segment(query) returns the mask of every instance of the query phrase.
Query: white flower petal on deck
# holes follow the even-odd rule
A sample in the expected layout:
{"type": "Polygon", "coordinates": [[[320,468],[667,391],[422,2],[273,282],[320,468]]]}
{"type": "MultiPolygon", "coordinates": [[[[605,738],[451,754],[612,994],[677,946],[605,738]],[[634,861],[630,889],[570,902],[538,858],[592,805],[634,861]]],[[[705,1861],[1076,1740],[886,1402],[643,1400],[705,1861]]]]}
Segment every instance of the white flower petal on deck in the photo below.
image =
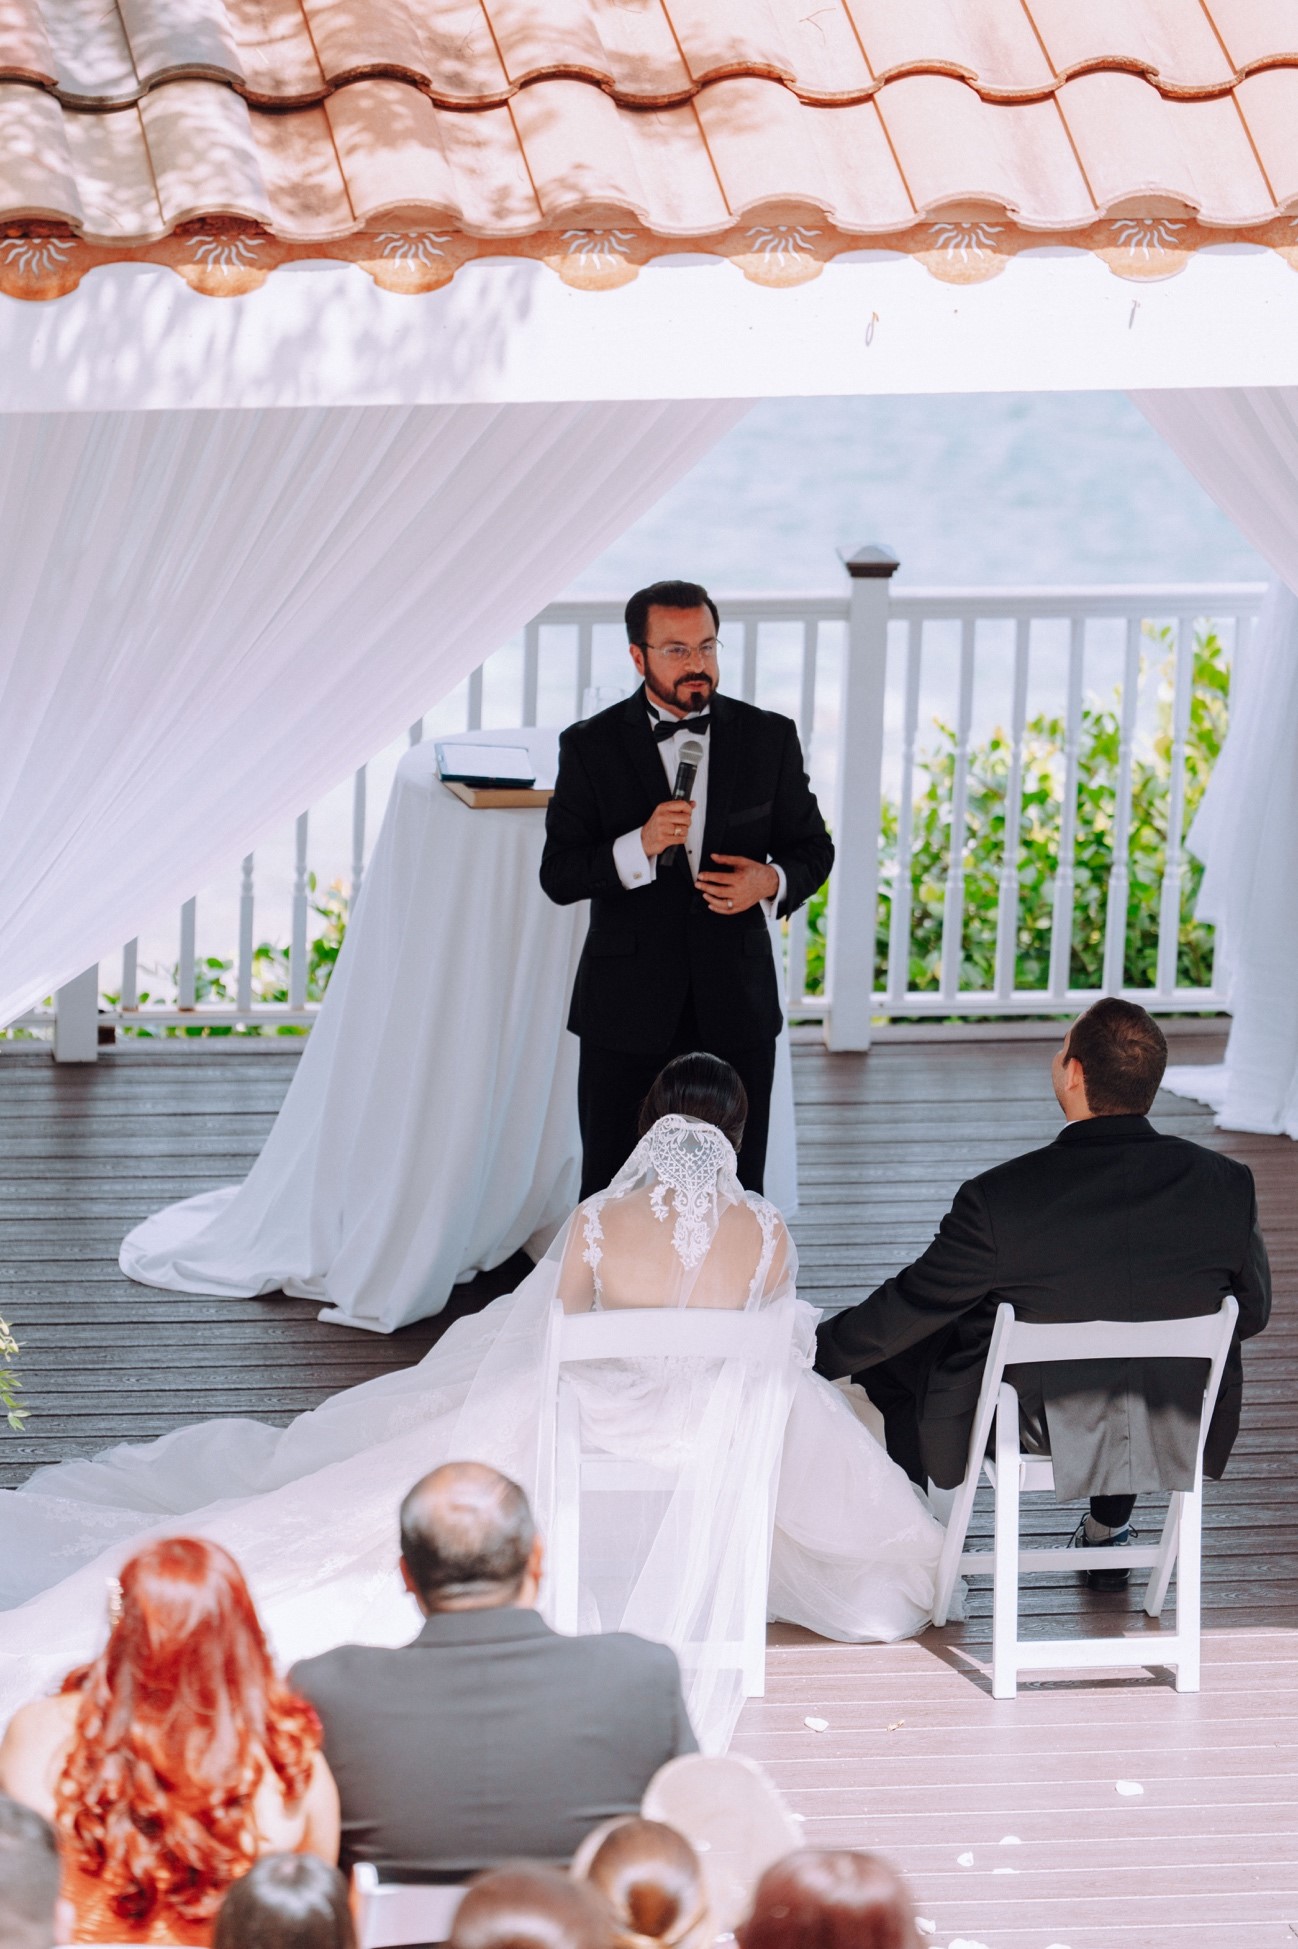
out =
{"type": "Polygon", "coordinates": [[[972,1866],[974,1862],[974,1856],[972,1852],[965,1852],[957,1857],[957,1864],[966,1867],[972,1866]]]}
{"type": "Polygon", "coordinates": [[[921,1916],[915,1916],[915,1925],[918,1933],[926,1936],[936,1934],[937,1924],[935,1920],[921,1916]]]}
{"type": "Polygon", "coordinates": [[[988,1949],[988,1945],[973,1939],[954,1938],[949,1946],[949,1949],[988,1949]]]}
{"type": "Polygon", "coordinates": [[[1115,1784],[1115,1789],[1118,1794],[1128,1797],[1143,1795],[1145,1790],[1141,1783],[1129,1780],[1118,1780],[1115,1784]]]}
{"type": "Polygon", "coordinates": [[[995,1868],[992,1872],[996,1875],[1015,1875],[1020,1872],[1015,1868],[1006,1866],[995,1868]]]}
{"type": "Polygon", "coordinates": [[[1013,1834],[1007,1834],[1001,1838],[1000,1845],[1022,1845],[1021,1838],[1013,1834]]]}
{"type": "Polygon", "coordinates": [[[822,1732],[828,1729],[829,1723],[826,1719],[815,1716],[805,1716],[803,1722],[806,1727],[815,1732],[822,1732]]]}

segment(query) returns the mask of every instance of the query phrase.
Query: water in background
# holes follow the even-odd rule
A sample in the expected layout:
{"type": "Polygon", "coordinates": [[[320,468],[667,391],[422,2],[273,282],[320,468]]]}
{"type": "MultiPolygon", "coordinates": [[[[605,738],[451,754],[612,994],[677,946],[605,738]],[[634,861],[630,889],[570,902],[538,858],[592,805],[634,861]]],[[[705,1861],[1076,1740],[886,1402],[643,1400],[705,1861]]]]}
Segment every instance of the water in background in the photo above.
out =
{"type": "MultiPolygon", "coordinates": [[[[1033,585],[1261,580],[1265,567],[1125,395],[1091,393],[782,400],[761,402],[672,490],[577,579],[569,593],[620,595],[669,574],[701,579],[715,590],[836,592],[845,585],[835,549],[882,541],[901,558],[896,586],[1033,585]]],[[[293,869],[291,830],[256,854],[256,939],[288,940],[293,869]]],[[[322,888],[349,875],[352,791],[348,780],[310,813],[310,863],[322,888]]],[[[238,870],[198,896],[199,954],[231,957],[237,940],[238,870]]],[[[503,726],[518,722],[522,656],[505,652],[486,671],[484,722],[503,726]]],[[[177,960],[178,919],[165,913],[140,937],[141,964],[166,969],[177,960]]],[[[405,740],[377,756],[369,768],[368,853],[405,740]]],[[[463,685],[427,714],[428,736],[464,728],[463,685]]],[[[608,681],[626,668],[622,647],[600,645],[598,681],[608,681]]],[[[786,710],[792,701],[762,692],[761,701],[786,710]]],[[[541,715],[553,715],[547,691],[543,672],[541,715]]],[[[115,986],[115,971],[105,964],[104,985],[115,986]]],[[[555,694],[571,695],[566,675],[555,694]]]]}
{"type": "Polygon", "coordinates": [[[878,541],[890,546],[901,562],[897,586],[1264,580],[1266,567],[1124,394],[1092,393],[797,399],[762,401],[673,489],[574,582],[572,593],[628,592],[662,576],[681,575],[723,591],[826,590],[841,587],[836,550],[878,541]]]}

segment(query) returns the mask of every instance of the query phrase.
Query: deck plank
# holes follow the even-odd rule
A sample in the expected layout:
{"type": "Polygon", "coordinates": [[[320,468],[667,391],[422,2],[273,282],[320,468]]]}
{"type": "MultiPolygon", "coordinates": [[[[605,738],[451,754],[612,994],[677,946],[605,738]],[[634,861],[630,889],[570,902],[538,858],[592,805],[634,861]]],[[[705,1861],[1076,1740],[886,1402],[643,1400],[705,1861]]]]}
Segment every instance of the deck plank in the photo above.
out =
{"type": "MultiPolygon", "coordinates": [[[[790,1627],[772,1626],[766,1697],[745,1707],[736,1745],[767,1765],[815,1844],[880,1848],[906,1871],[939,1949],[959,1937],[999,1949],[1161,1949],[1172,1940],[1191,1949],[1293,1949],[1298,1935],[1298,1469],[1293,1402],[1298,1380],[1298,1147],[1284,1140],[1216,1132],[1202,1107],[1164,1095],[1154,1113],[1160,1126],[1244,1159],[1253,1168],[1278,1291],[1273,1329],[1247,1347],[1244,1426],[1228,1477],[1208,1490],[1205,1518],[1203,1692],[1178,1696],[1165,1673],[1139,1665],[1155,1633],[1132,1593],[1087,1593],[1066,1575],[1026,1580],[1027,1628],[1049,1637],[1125,1631],[1132,1639],[1132,1669],[1096,1675],[1046,1674],[1009,1702],[990,1699],[990,1588],[973,1585],[968,1620],[899,1646],[834,1646],[790,1627]],[[1118,1796],[1117,1779],[1139,1780],[1142,1796],[1118,1796]]],[[[518,1281],[519,1260],[456,1292],[446,1314],[385,1339],[319,1323],[314,1303],[277,1296],[249,1301],[156,1292],[125,1280],[115,1260],[123,1232],[162,1203],[244,1175],[265,1139],[301,1051],[287,1040],[246,1050],[199,1043],[113,1049],[92,1069],[57,1069],[41,1051],[0,1054],[0,1306],[21,1338],[32,1421],[0,1444],[0,1486],[17,1484],[35,1467],[123,1439],[146,1439],[201,1415],[250,1413],[281,1422],[344,1386],[418,1360],[451,1321],[518,1281]]],[[[1054,1136],[1059,1124],[1048,1087],[1049,1045],[1013,1040],[882,1044],[863,1057],[794,1050],[802,1193],[796,1224],[803,1292],[825,1307],[853,1303],[925,1246],[962,1178],[1054,1136]]],[[[1023,1528],[1042,1540],[1068,1532],[1074,1512],[1028,1498],[1023,1528]]],[[[1213,1061],[1221,1051],[1219,1029],[1177,1035],[1176,1061],[1213,1061]]],[[[980,1498],[972,1542],[988,1544],[989,1515],[980,1498]]],[[[1158,1501],[1148,1498],[1143,1522],[1157,1524],[1158,1501]]]]}

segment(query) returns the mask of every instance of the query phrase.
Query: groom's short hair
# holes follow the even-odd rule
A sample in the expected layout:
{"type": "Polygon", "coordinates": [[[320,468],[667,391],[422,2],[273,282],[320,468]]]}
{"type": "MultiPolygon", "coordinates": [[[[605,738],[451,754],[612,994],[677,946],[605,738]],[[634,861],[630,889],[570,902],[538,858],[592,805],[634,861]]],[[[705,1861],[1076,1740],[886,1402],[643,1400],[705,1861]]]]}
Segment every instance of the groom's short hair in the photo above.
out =
{"type": "Polygon", "coordinates": [[[1071,1027],[1067,1041],[1067,1057],[1080,1063],[1083,1071],[1087,1105],[1093,1115],[1147,1114],[1153,1103],[1167,1063],[1167,1043],[1162,1030],[1146,1010],[1134,1003],[1108,996],[1094,1003],[1071,1027]]]}
{"type": "Polygon", "coordinates": [[[703,585],[681,580],[662,580],[635,592],[626,603],[625,620],[629,644],[644,648],[650,607],[658,606],[676,610],[688,610],[706,606],[710,611],[715,629],[719,628],[719,610],[703,585]]]}
{"type": "Polygon", "coordinates": [[[400,1508],[401,1554],[424,1603],[434,1610],[449,1601],[486,1597],[498,1592],[506,1601],[521,1587],[535,1539],[535,1528],[527,1496],[518,1484],[484,1463],[447,1463],[419,1480],[407,1494],[400,1508]]]}

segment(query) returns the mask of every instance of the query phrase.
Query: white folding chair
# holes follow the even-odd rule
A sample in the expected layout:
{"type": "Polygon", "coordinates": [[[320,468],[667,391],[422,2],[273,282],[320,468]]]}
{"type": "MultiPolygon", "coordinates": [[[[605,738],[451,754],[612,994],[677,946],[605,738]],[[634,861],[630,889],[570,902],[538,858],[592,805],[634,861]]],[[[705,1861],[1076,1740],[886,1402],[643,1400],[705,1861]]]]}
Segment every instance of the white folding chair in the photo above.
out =
{"type": "Polygon", "coordinates": [[[401,1945],[445,1943],[448,1939],[455,1914],[466,1888],[462,1882],[412,1883],[382,1882],[373,1863],[357,1863],[352,1870],[350,1898],[358,1949],[400,1949],[401,1945]]]}
{"type": "Polygon", "coordinates": [[[1175,1667],[1177,1691],[1199,1690],[1203,1449],[1238,1314],[1237,1300],[1228,1296],[1216,1313],[1167,1321],[1036,1324],[1019,1321],[1008,1303],[998,1307],[970,1443],[965,1480],[955,1492],[938,1571],[934,1622],[946,1623],[958,1575],[993,1575],[993,1697],[1014,1697],[1020,1670],[1151,1665],[1175,1667]],[[1084,1555],[1069,1548],[1020,1549],[1019,1495],[1055,1488],[1050,1457],[1021,1454],[1018,1395],[1003,1374],[1009,1364],[1125,1359],[1198,1359],[1210,1363],[1201,1412],[1193,1488],[1172,1493],[1158,1545],[1087,1548],[1084,1555]],[[1024,1571],[1151,1567],[1144,1608],[1151,1618],[1161,1615],[1173,1569],[1177,1570],[1176,1629],[1156,1636],[1023,1641],[1018,1635],[1018,1581],[1024,1571]],[[965,1553],[964,1545],[976,1490],[984,1473],[995,1494],[994,1551],[965,1553]],[[986,1452],[995,1419],[994,1458],[986,1452]]]}
{"type": "MultiPolygon", "coordinates": [[[[555,1497],[557,1511],[550,1538],[554,1625],[560,1632],[578,1632],[582,1495],[594,1492],[626,1493],[674,1489],[679,1475],[675,1467],[588,1450],[583,1445],[580,1405],[574,1391],[565,1381],[563,1367],[574,1362],[651,1358],[709,1361],[735,1359],[762,1364],[778,1359],[792,1332],[787,1309],[762,1309],[751,1313],[718,1309],[629,1308],[564,1316],[557,1332],[555,1497]]],[[[766,1601],[779,1459],[778,1445],[768,1479],[752,1500],[752,1531],[747,1547],[741,1640],[707,1646],[708,1657],[741,1670],[744,1697],[762,1696],[765,1688],[766,1601]]],[[[683,1665],[689,1667],[694,1646],[676,1646],[683,1665]]]]}

